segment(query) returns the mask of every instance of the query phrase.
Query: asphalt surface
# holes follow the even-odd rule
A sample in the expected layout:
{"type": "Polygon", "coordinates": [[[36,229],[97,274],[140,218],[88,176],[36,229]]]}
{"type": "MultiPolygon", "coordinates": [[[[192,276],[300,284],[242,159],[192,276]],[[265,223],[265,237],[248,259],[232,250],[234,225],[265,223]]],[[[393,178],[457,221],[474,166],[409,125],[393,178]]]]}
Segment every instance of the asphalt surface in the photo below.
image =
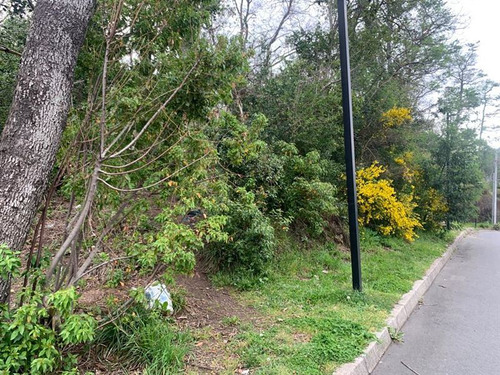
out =
{"type": "Polygon", "coordinates": [[[393,342],[371,375],[500,375],[500,232],[490,231],[480,231],[469,236],[462,240],[455,253],[442,270],[423,298],[423,304],[416,309],[402,329],[404,333],[403,343],[393,342]]]}

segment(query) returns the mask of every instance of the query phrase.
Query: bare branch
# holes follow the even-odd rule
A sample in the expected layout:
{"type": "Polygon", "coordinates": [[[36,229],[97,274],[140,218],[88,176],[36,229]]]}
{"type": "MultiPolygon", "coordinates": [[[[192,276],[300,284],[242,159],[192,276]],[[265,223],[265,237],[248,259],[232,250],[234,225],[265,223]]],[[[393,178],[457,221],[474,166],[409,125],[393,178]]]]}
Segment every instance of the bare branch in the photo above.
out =
{"type": "Polygon", "coordinates": [[[135,257],[133,256],[121,256],[123,257],[118,257],[102,263],[92,268],[80,275],[76,277],[72,280],[71,281],[70,285],[74,285],[77,282],[82,278],[89,274],[106,265],[120,260],[124,260],[129,259],[135,257]]]}
{"type": "Polygon", "coordinates": [[[207,153],[202,156],[194,160],[188,164],[176,170],[176,171],[169,175],[154,183],[147,186],[133,189],[122,189],[114,186],[105,181],[100,178],[97,179],[100,181],[110,188],[116,191],[123,192],[135,192],[145,190],[156,186],[170,179],[179,173],[183,170],[191,166],[206,157],[210,153],[207,153]]]}
{"type": "Polygon", "coordinates": [[[284,25],[284,24],[291,14],[292,9],[294,0],[288,0],[286,10],[282,18],[281,19],[279,24],[271,38],[269,40],[266,46],[265,66],[267,67],[269,64],[271,57],[271,52],[272,54],[271,48],[272,46],[276,41],[284,25]]]}
{"type": "Polygon", "coordinates": [[[107,71],[109,60],[110,44],[113,39],[116,32],[117,25],[120,15],[124,0],[120,0],[116,5],[116,6],[112,21],[109,23],[107,32],[106,33],[105,52],[103,65],[102,80],[101,88],[102,90],[102,106],[101,110],[100,131],[100,159],[102,159],[104,155],[105,139],[106,110],[107,77],[107,71]]]}
{"type": "Polygon", "coordinates": [[[57,265],[71,244],[75,239],[79,233],[82,225],[89,212],[95,196],[97,189],[98,176],[100,168],[100,164],[98,160],[94,169],[91,179],[90,179],[86,197],[85,196],[84,204],[80,212],[77,216],[78,218],[75,223],[71,231],[58,251],[54,256],[52,260],[51,264],[46,274],[47,281],[49,281],[53,275],[55,269],[57,265]]]}
{"type": "Polygon", "coordinates": [[[101,112],[100,127],[100,157],[101,159],[104,155],[105,129],[106,119],[106,107],[107,75],[107,71],[109,56],[109,48],[110,42],[108,38],[106,38],[105,56],[104,57],[102,78],[102,82],[101,86],[102,90],[101,94],[102,96],[101,112]]]}
{"type": "MultiPolygon", "coordinates": [[[[186,75],[179,86],[173,90],[172,94],[166,99],[160,107],[146,123],[141,130],[134,138],[131,142],[120,150],[109,156],[110,159],[118,156],[134,145],[159,115],[164,109],[168,104],[183,87],[187,81],[192,72],[194,71],[198,64],[200,60],[198,59],[186,75]]],[[[110,146],[104,150],[103,156],[110,150],[110,146]]],[[[115,142],[114,140],[112,144],[115,142]]]]}
{"type": "MultiPolygon", "coordinates": [[[[170,151],[178,144],[180,143],[183,138],[184,137],[181,137],[173,144],[154,158],[143,165],[142,165],[131,170],[116,172],[109,172],[105,171],[101,168],[101,172],[106,175],[122,175],[132,173],[140,170],[148,166],[157,160],[162,157],[170,151]]],[[[124,166],[128,166],[139,161],[149,153],[149,149],[146,154],[145,152],[141,157],[130,163],[128,163],[124,166]]]]}
{"type": "MultiPolygon", "coordinates": [[[[158,135],[153,144],[144,151],[141,155],[141,156],[132,161],[122,165],[117,165],[103,164],[102,167],[116,169],[121,169],[126,168],[135,164],[141,160],[146,156],[159,144],[165,142],[169,139],[174,135],[174,131],[165,138],[161,140],[159,140],[159,139],[163,132],[165,128],[158,134],[158,135]]],[[[103,173],[105,173],[106,174],[107,173],[103,171],[103,173]]]]}

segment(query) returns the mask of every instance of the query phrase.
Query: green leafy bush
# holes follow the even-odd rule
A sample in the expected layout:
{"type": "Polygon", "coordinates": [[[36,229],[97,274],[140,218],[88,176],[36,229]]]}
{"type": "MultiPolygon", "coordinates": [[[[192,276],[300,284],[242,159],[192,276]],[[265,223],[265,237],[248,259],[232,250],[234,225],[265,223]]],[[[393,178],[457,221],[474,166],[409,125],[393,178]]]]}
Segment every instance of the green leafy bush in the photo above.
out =
{"type": "Polygon", "coordinates": [[[316,150],[301,156],[295,145],[280,141],[271,147],[261,139],[261,134],[268,121],[263,115],[256,116],[245,124],[229,113],[221,113],[209,126],[205,131],[208,137],[216,142],[218,161],[220,172],[226,184],[227,197],[221,200],[220,205],[208,210],[210,216],[216,214],[225,216],[227,220],[221,227],[228,237],[223,240],[214,240],[204,251],[208,262],[228,271],[238,270],[238,279],[245,280],[244,285],[262,274],[268,261],[274,255],[275,237],[274,227],[287,231],[291,229],[296,235],[318,237],[328,229],[329,220],[340,212],[336,189],[331,183],[325,182],[328,170],[327,163],[316,150]]]}
{"type": "MultiPolygon", "coordinates": [[[[75,314],[73,310],[78,297],[75,289],[72,288],[45,294],[37,290],[30,296],[31,291],[25,293],[25,297],[29,297],[28,301],[14,310],[10,310],[6,304],[0,305],[1,320],[0,327],[2,334],[0,341],[0,374],[48,374],[58,370],[70,370],[74,368],[76,361],[75,357],[67,353],[67,349],[73,345],[89,342],[93,339],[96,323],[93,317],[83,313],[75,314]]],[[[5,246],[0,244],[0,276],[9,273],[15,276],[19,276],[20,264],[19,257],[5,246]]]]}
{"type": "Polygon", "coordinates": [[[255,204],[281,228],[287,229],[291,225],[294,230],[314,236],[320,235],[326,229],[328,218],[339,213],[336,188],[330,183],[324,181],[328,173],[327,163],[316,150],[302,156],[294,144],[279,141],[272,147],[264,142],[260,137],[267,124],[267,119],[261,115],[254,118],[247,126],[228,114],[224,115],[214,123],[211,136],[217,140],[219,145],[218,150],[221,165],[229,172],[228,177],[231,184],[255,193],[255,204]]]}
{"type": "Polygon", "coordinates": [[[303,231],[315,237],[319,236],[326,228],[328,218],[339,214],[339,205],[336,196],[337,192],[334,186],[330,183],[322,181],[322,177],[326,174],[326,167],[317,151],[308,152],[305,156],[300,156],[294,145],[278,142],[277,147],[277,154],[282,158],[284,174],[281,180],[281,186],[277,203],[279,208],[293,225],[295,230],[303,231]]]}
{"type": "Polygon", "coordinates": [[[255,195],[242,188],[236,189],[237,195],[236,199],[228,204],[227,222],[224,228],[228,235],[228,240],[212,242],[208,247],[206,252],[211,262],[216,264],[220,267],[228,270],[238,268],[245,269],[253,273],[258,274],[264,271],[268,261],[273,257],[275,241],[274,236],[274,229],[269,220],[258,208],[255,203],[255,195]]]}

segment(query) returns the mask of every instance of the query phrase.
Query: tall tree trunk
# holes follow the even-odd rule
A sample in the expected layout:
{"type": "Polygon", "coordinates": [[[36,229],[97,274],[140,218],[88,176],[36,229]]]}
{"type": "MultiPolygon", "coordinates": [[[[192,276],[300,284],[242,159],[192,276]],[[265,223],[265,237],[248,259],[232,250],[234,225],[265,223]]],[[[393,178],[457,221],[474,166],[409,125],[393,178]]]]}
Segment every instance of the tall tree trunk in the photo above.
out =
{"type": "MultiPolygon", "coordinates": [[[[11,249],[19,250],[23,245],[45,189],[53,166],[70,105],[74,71],[78,54],[84,40],[89,21],[93,13],[95,0],[38,0],[33,16],[18,75],[18,80],[11,109],[0,140],[0,243],[6,243],[11,249]]],[[[10,280],[0,280],[0,303],[8,301],[10,290],[10,280]]]]}

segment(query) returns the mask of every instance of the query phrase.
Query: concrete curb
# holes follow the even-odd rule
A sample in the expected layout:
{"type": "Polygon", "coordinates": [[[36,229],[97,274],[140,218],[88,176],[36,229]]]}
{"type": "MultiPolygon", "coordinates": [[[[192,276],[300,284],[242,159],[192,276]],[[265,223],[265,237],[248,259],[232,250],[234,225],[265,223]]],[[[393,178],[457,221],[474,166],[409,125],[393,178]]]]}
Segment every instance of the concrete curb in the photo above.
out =
{"type": "Polygon", "coordinates": [[[370,343],[361,356],[357,357],[354,362],[348,363],[343,365],[335,371],[333,375],[369,375],[375,368],[392,341],[389,333],[389,329],[393,329],[398,332],[406,322],[411,314],[418,305],[421,299],[441,270],[457,248],[457,243],[474,231],[468,229],[461,232],[443,255],[435,260],[427,271],[423,279],[416,281],[410,291],[404,295],[394,307],[389,317],[386,321],[387,327],[376,333],[376,341],[370,343]]]}

